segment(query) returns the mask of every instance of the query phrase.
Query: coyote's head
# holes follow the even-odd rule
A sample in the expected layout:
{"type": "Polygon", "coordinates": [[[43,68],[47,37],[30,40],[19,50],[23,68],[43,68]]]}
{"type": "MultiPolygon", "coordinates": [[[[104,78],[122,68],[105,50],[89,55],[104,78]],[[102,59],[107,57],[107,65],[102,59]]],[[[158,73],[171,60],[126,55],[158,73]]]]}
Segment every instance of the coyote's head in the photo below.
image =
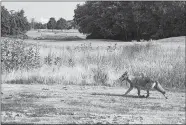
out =
{"type": "Polygon", "coordinates": [[[128,78],[128,72],[127,71],[118,79],[121,81],[127,80],[128,78]]]}

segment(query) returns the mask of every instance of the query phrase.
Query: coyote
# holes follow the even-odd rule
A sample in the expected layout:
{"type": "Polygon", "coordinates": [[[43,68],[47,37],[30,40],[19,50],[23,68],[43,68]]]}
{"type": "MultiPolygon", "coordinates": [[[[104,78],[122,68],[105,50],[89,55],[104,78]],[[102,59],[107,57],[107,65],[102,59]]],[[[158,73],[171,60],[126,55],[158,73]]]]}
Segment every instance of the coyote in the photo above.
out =
{"type": "Polygon", "coordinates": [[[151,79],[150,78],[145,76],[142,73],[142,76],[138,77],[129,78],[128,72],[126,71],[119,79],[121,82],[125,80],[130,84],[130,88],[128,89],[124,95],[126,95],[134,88],[136,88],[138,92],[138,97],[143,97],[144,97],[148,98],[149,96],[149,90],[155,89],[156,90],[162,93],[167,100],[167,97],[165,95],[166,92],[165,91],[162,87],[158,81],[155,81],[151,79]],[[142,90],[140,89],[145,90],[147,91],[147,95],[145,96],[144,95],[142,96],[140,94],[140,90],[142,90]]]}

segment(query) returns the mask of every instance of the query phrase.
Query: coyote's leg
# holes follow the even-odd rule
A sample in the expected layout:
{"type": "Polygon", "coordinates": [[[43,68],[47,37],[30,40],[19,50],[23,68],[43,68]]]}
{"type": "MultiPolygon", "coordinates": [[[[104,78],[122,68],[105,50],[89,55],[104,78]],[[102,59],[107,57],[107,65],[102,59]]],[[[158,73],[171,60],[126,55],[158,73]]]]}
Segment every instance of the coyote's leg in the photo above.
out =
{"type": "Polygon", "coordinates": [[[146,98],[150,97],[149,96],[149,90],[147,90],[147,93],[146,98]]]}
{"type": "Polygon", "coordinates": [[[144,95],[140,95],[140,90],[141,89],[137,88],[138,94],[139,99],[140,98],[144,98],[145,96],[144,95]]]}
{"type": "Polygon", "coordinates": [[[156,86],[154,88],[158,91],[163,94],[166,99],[168,98],[165,96],[166,91],[165,93],[165,91],[162,86],[161,86],[159,82],[156,82],[156,86]]]}
{"type": "Polygon", "coordinates": [[[137,88],[138,93],[138,97],[140,97],[140,90],[141,89],[137,88]]]}
{"type": "Polygon", "coordinates": [[[134,87],[130,87],[124,95],[127,95],[133,88],[134,87]]]}

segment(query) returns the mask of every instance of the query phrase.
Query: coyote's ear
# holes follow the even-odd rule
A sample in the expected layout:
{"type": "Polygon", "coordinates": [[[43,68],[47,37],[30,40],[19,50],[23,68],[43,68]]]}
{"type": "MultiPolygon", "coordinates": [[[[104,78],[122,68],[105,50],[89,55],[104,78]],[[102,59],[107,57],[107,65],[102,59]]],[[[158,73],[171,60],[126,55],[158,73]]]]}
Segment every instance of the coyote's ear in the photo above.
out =
{"type": "Polygon", "coordinates": [[[124,74],[126,74],[127,76],[128,72],[126,70],[124,74]]]}

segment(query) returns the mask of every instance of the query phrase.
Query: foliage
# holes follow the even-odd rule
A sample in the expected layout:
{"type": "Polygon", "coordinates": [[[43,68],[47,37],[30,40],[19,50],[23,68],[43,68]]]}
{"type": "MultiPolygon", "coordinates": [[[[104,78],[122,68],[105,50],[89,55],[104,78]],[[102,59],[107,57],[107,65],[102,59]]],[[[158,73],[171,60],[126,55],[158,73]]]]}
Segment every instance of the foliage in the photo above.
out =
{"type": "Polygon", "coordinates": [[[13,35],[24,34],[25,32],[26,31],[30,29],[30,25],[27,20],[27,19],[24,15],[24,10],[21,10],[17,12],[13,11],[9,12],[4,6],[1,6],[1,34],[2,36],[9,35],[13,35]]]}
{"type": "Polygon", "coordinates": [[[51,17],[48,22],[47,24],[43,24],[39,22],[35,22],[34,25],[35,23],[34,28],[37,29],[44,29],[49,28],[47,29],[52,29],[53,32],[53,29],[60,29],[61,30],[66,29],[70,29],[75,28],[73,29],[78,29],[78,27],[74,21],[72,20],[68,20],[68,21],[63,18],[61,18],[56,22],[55,18],[51,17]]]}
{"type": "Polygon", "coordinates": [[[46,29],[47,28],[47,24],[43,24],[39,22],[35,22],[34,25],[35,23],[34,28],[35,29],[46,29]]]}
{"type": "Polygon", "coordinates": [[[47,28],[49,29],[53,29],[51,30],[55,29],[56,25],[56,21],[55,18],[51,17],[49,20],[48,24],[47,22],[47,28]]]}
{"type": "Polygon", "coordinates": [[[61,18],[57,21],[56,25],[56,29],[62,29],[60,30],[65,29],[67,28],[67,21],[65,19],[61,18]]]}
{"type": "Polygon", "coordinates": [[[75,20],[68,20],[67,23],[67,29],[73,29],[71,28],[78,29],[78,27],[74,21],[75,20]]]}
{"type": "Polygon", "coordinates": [[[39,49],[37,45],[30,45],[23,42],[22,40],[18,39],[14,40],[16,39],[6,38],[2,38],[1,43],[1,51],[2,57],[1,55],[2,68],[2,72],[9,72],[13,70],[24,69],[31,69],[36,68],[40,66],[40,62],[39,49]]]}
{"type": "Polygon", "coordinates": [[[79,32],[89,34],[88,38],[104,38],[109,39],[130,40],[151,39],[157,39],[169,37],[174,36],[179,36],[186,35],[185,18],[184,19],[186,13],[185,8],[186,2],[181,1],[177,2],[173,1],[168,2],[160,1],[154,1],[156,2],[148,1],[88,1],[81,5],[77,5],[77,9],[74,10],[75,14],[74,16],[74,20],[79,27],[79,32]]]}
{"type": "Polygon", "coordinates": [[[11,33],[10,32],[10,23],[9,18],[10,20],[10,14],[7,9],[3,6],[1,6],[1,34],[4,35],[11,33]]]}

